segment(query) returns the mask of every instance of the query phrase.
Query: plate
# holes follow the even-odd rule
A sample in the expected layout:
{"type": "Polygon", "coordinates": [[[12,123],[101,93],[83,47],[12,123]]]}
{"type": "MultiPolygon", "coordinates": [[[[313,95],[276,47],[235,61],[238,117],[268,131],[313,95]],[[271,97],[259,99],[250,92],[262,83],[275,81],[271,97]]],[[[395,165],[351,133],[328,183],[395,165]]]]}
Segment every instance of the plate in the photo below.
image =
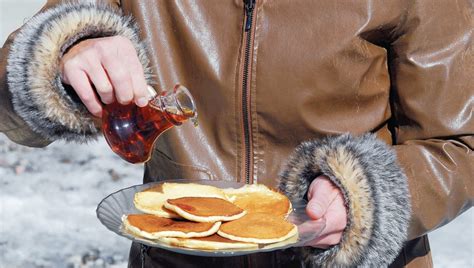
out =
{"type": "Polygon", "coordinates": [[[137,185],[122,189],[107,196],[100,202],[97,208],[96,213],[99,220],[106,228],[115,233],[131,240],[148,246],[160,248],[183,254],[211,257],[226,257],[244,255],[262,252],[266,252],[288,248],[305,246],[310,241],[316,238],[322,231],[325,227],[325,222],[323,218],[317,221],[311,220],[306,214],[305,209],[307,202],[303,200],[292,201],[293,210],[287,219],[298,227],[298,236],[278,243],[261,245],[256,249],[208,250],[194,249],[172,246],[158,241],[134,236],[123,229],[122,222],[122,216],[130,214],[144,214],[135,208],[133,201],[135,193],[142,191],[146,189],[166,182],[185,183],[194,183],[214,186],[220,188],[240,188],[246,184],[242,183],[225,181],[193,180],[169,180],[167,181],[153,182],[145,184],[137,185]]]}

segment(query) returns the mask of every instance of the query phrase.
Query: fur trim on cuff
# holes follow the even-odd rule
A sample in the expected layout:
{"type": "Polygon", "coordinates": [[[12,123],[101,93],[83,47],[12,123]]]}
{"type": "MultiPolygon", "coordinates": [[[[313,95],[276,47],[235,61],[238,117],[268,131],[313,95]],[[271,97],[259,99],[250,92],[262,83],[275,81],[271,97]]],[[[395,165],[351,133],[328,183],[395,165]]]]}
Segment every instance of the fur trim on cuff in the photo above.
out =
{"type": "Polygon", "coordinates": [[[144,44],[139,40],[139,29],[130,16],[122,16],[116,8],[103,4],[70,2],[50,9],[35,16],[25,24],[14,40],[8,57],[7,72],[8,87],[12,95],[13,106],[17,114],[24,119],[33,130],[49,140],[63,139],[83,142],[98,133],[98,129],[95,124],[92,116],[81,102],[70,95],[60,79],[59,68],[60,59],[64,52],[71,46],[82,39],[109,36],[120,35],[130,39],[134,45],[148,80],[150,80],[151,74],[144,44]]]}
{"type": "Polygon", "coordinates": [[[406,239],[411,210],[409,192],[406,177],[398,165],[394,151],[372,134],[367,134],[361,137],[354,137],[346,133],[345,135],[305,142],[298,146],[281,175],[279,188],[292,199],[303,199],[311,182],[319,175],[324,174],[342,190],[348,210],[348,224],[344,233],[341,243],[326,250],[317,249],[308,247],[302,249],[307,261],[313,265],[327,267],[386,267],[396,258],[406,239]]]}

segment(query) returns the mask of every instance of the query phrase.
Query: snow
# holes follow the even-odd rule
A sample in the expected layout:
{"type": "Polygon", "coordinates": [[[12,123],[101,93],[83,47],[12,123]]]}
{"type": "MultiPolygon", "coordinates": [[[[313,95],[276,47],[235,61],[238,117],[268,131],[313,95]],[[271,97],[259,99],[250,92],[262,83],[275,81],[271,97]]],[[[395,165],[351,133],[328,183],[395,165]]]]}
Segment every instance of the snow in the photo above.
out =
{"type": "Polygon", "coordinates": [[[429,235],[434,264],[436,268],[467,267],[474,268],[474,210],[471,209],[460,216],[459,215],[456,219],[445,226],[434,231],[429,235]]]}
{"type": "Polygon", "coordinates": [[[107,195],[122,188],[141,183],[143,166],[129,164],[114,155],[103,140],[88,145],[68,144],[57,142],[43,149],[28,148],[11,143],[5,136],[1,135],[0,142],[0,267],[125,267],[130,244],[129,240],[116,235],[105,228],[96,218],[95,211],[97,204],[107,195]]]}

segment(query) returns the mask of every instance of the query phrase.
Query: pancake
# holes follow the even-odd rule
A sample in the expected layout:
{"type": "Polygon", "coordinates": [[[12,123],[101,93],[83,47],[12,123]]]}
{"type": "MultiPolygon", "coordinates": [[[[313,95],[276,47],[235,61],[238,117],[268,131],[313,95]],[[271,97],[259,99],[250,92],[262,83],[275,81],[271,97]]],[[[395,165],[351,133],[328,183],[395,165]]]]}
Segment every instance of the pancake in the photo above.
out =
{"type": "Polygon", "coordinates": [[[245,215],[246,211],[240,208],[228,201],[220,198],[210,197],[181,197],[183,198],[169,199],[165,202],[165,208],[171,210],[186,219],[198,222],[205,222],[228,221],[235,220],[245,215]]]}
{"type": "Polygon", "coordinates": [[[297,227],[293,224],[288,222],[281,217],[262,213],[250,213],[234,221],[223,223],[218,232],[219,235],[226,238],[237,241],[252,243],[265,244],[283,241],[297,234],[297,227]]]}
{"type": "Polygon", "coordinates": [[[139,192],[135,194],[134,199],[134,204],[137,209],[141,211],[146,213],[151,214],[162,217],[169,218],[179,219],[183,217],[181,217],[172,211],[168,210],[164,206],[165,201],[170,197],[162,193],[154,191],[142,191],[144,192],[139,192]]]}
{"type": "Polygon", "coordinates": [[[164,204],[167,199],[171,199],[183,197],[213,197],[226,199],[226,196],[222,190],[212,186],[189,183],[162,183],[164,184],[157,185],[142,191],[135,194],[134,199],[134,204],[137,209],[143,212],[167,218],[175,218],[177,219],[182,218],[177,214],[165,208],[164,204]]]}
{"type": "Polygon", "coordinates": [[[237,189],[224,189],[224,191],[229,200],[239,207],[245,210],[249,213],[262,213],[286,217],[292,210],[291,203],[286,196],[276,191],[270,189],[264,185],[260,184],[254,184],[250,185],[246,185],[237,189]]]}
{"type": "Polygon", "coordinates": [[[212,250],[235,249],[257,249],[259,245],[252,243],[247,243],[235,241],[222,237],[216,234],[207,237],[191,238],[185,238],[163,237],[158,240],[162,242],[168,244],[172,246],[190,248],[197,249],[212,250]]]}
{"type": "Polygon", "coordinates": [[[210,223],[201,223],[185,221],[179,221],[147,214],[130,214],[122,217],[123,224],[126,230],[135,235],[150,239],[156,239],[162,237],[178,237],[182,238],[201,237],[209,236],[217,232],[221,224],[220,222],[210,223]]]}
{"type": "Polygon", "coordinates": [[[191,183],[163,183],[161,186],[163,192],[171,198],[188,197],[214,197],[224,199],[228,199],[222,189],[213,186],[191,183]]]}
{"type": "Polygon", "coordinates": [[[270,249],[278,248],[286,246],[292,244],[298,243],[299,239],[298,241],[299,237],[297,233],[289,238],[279,242],[269,244],[261,245],[260,249],[267,251],[270,249]]]}

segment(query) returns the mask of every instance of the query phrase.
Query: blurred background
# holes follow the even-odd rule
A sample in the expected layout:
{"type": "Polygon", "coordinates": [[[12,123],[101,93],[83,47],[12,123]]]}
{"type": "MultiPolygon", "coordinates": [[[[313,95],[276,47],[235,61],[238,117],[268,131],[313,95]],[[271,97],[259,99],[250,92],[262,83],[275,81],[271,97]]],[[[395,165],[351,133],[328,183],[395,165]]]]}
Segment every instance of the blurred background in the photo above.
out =
{"type": "MultiPolygon", "coordinates": [[[[122,188],[141,183],[143,166],[127,164],[112,153],[102,138],[86,145],[70,144],[56,142],[46,148],[34,149],[16,145],[0,133],[0,267],[126,267],[130,241],[109,231],[96,219],[95,210],[98,203],[109,194],[122,188]]],[[[447,225],[431,233],[430,240],[435,267],[474,267],[474,210],[471,209],[447,225]]],[[[24,23],[39,10],[45,1],[39,0],[0,0],[0,44],[4,43],[9,34],[24,23]]]]}

